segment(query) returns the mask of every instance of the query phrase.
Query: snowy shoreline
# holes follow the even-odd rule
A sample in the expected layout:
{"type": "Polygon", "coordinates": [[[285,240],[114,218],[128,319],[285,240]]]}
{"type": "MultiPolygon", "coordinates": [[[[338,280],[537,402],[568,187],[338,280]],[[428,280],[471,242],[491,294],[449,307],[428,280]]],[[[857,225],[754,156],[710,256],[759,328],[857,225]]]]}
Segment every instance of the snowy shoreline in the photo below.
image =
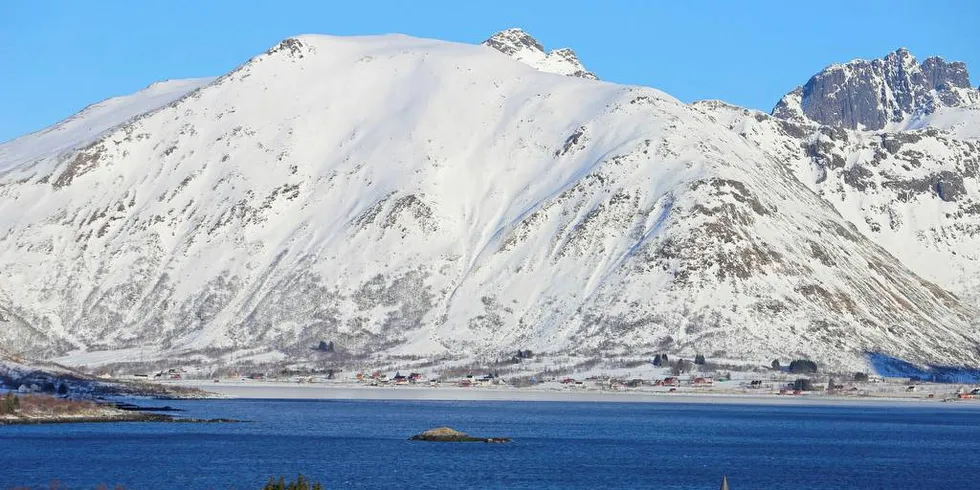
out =
{"type": "Polygon", "coordinates": [[[418,387],[414,386],[376,387],[343,383],[317,383],[305,384],[259,381],[222,381],[186,380],[178,383],[182,386],[196,388],[230,398],[250,399],[367,400],[471,401],[570,402],[668,403],[729,404],[821,406],[919,406],[973,408],[980,409],[980,402],[954,400],[947,404],[940,398],[889,396],[835,396],[819,394],[789,395],[714,392],[706,390],[697,392],[608,391],[569,389],[500,388],[492,387],[418,387]]]}

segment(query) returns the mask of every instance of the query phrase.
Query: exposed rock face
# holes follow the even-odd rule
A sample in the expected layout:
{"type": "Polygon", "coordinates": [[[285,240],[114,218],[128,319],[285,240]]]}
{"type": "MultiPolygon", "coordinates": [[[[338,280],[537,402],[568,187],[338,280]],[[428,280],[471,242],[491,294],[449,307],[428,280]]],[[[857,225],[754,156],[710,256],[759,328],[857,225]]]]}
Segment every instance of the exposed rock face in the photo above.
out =
{"type": "Polygon", "coordinates": [[[958,107],[980,102],[980,91],[970,87],[966,65],[960,62],[947,62],[938,57],[928,58],[920,65],[907,49],[901,48],[881,59],[867,60],[855,60],[845,64],[835,64],[815,75],[804,85],[784,96],[773,110],[772,115],[787,120],[812,122],[851,129],[877,130],[901,123],[914,116],[932,113],[940,107],[958,107]]]}
{"type": "Polygon", "coordinates": [[[497,33],[481,43],[541,71],[575,77],[597,80],[596,75],[585,69],[571,48],[562,48],[554,50],[548,53],[540,43],[526,32],[518,28],[511,28],[497,33]]]}

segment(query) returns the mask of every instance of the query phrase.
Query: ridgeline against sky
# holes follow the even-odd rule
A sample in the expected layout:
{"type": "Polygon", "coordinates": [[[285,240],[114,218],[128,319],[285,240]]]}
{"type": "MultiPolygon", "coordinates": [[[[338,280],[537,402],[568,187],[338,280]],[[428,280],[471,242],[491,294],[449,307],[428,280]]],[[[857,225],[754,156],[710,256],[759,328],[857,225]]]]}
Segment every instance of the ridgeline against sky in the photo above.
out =
{"type": "Polygon", "coordinates": [[[518,25],[548,41],[550,48],[573,47],[581,60],[603,80],[656,87],[686,102],[702,99],[721,99],[737,105],[769,111],[781,96],[827,65],[856,58],[878,58],[903,46],[915,53],[934,54],[980,67],[980,35],[975,27],[979,15],[961,3],[889,1],[824,2],[816,10],[812,5],[770,1],[737,3],[624,1],[611,3],[561,2],[378,2],[368,5],[294,1],[287,7],[255,2],[179,0],[160,4],[107,0],[97,8],[74,2],[26,2],[6,4],[0,13],[0,54],[4,61],[0,88],[0,142],[48,126],[94,102],[135,91],[159,80],[213,76],[225,73],[285,37],[306,33],[350,35],[398,32],[415,36],[476,43],[499,30],[518,25]]]}

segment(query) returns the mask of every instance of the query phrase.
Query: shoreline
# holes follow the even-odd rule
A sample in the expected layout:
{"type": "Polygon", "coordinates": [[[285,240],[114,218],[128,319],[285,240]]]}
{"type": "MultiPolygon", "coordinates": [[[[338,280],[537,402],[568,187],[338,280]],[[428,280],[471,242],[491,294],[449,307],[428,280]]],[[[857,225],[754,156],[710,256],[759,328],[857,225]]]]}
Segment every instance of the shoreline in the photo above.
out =
{"type": "Polygon", "coordinates": [[[235,381],[221,382],[186,380],[178,383],[183,386],[193,387],[233,399],[331,400],[452,401],[577,402],[700,404],[734,404],[794,406],[885,406],[919,407],[930,406],[980,409],[980,402],[953,400],[946,402],[941,398],[886,396],[846,396],[817,394],[789,395],[713,392],[696,392],[610,391],[479,387],[419,387],[415,386],[375,387],[352,384],[302,384],[282,382],[243,382],[235,381]]]}
{"type": "Polygon", "coordinates": [[[7,425],[37,425],[60,424],[83,423],[109,423],[156,422],[174,422],[174,417],[157,414],[145,414],[135,415],[131,416],[120,416],[104,417],[96,416],[74,417],[65,417],[57,416],[48,418],[46,417],[27,417],[12,419],[4,419],[0,420],[0,426],[7,425]]]}

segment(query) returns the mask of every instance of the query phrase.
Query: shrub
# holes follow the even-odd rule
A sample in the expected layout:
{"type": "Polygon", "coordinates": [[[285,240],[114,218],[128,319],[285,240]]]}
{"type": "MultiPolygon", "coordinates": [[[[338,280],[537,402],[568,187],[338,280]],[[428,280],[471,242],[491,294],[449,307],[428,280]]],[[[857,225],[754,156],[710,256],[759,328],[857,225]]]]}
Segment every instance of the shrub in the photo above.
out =
{"type": "Polygon", "coordinates": [[[318,482],[312,483],[302,475],[298,475],[297,480],[286,482],[284,478],[281,476],[277,479],[271,478],[263,488],[263,490],[323,490],[323,486],[318,482]]]}
{"type": "Polygon", "coordinates": [[[856,382],[866,382],[869,380],[869,376],[867,373],[861,372],[856,372],[855,374],[854,372],[853,380],[856,382]]]}
{"type": "Polygon", "coordinates": [[[797,374],[809,374],[816,373],[818,370],[816,363],[810,360],[801,359],[797,359],[792,361],[789,366],[789,372],[797,374]]]}
{"type": "Polygon", "coordinates": [[[0,403],[0,415],[10,414],[14,414],[18,410],[20,406],[20,401],[18,397],[12,393],[8,392],[7,394],[0,403]]]}

